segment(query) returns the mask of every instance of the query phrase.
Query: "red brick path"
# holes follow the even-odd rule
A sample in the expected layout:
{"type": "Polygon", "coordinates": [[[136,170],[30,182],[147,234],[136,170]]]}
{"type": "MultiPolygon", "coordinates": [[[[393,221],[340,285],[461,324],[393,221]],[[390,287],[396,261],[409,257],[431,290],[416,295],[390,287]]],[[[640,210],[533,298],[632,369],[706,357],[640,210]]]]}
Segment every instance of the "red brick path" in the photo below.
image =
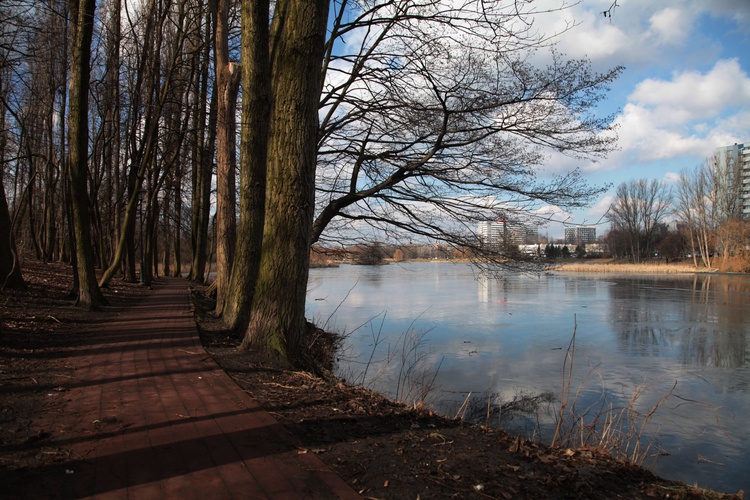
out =
{"type": "Polygon", "coordinates": [[[163,278],[149,297],[95,334],[96,342],[81,356],[69,360],[76,366],[75,378],[59,396],[67,399],[63,411],[43,418],[51,438],[44,445],[69,452],[69,462],[30,472],[26,498],[74,498],[149,499],[153,498],[198,499],[300,499],[359,498],[355,491],[311,453],[304,453],[296,448],[290,435],[218,367],[202,348],[190,310],[186,281],[175,278],[163,278]]]}

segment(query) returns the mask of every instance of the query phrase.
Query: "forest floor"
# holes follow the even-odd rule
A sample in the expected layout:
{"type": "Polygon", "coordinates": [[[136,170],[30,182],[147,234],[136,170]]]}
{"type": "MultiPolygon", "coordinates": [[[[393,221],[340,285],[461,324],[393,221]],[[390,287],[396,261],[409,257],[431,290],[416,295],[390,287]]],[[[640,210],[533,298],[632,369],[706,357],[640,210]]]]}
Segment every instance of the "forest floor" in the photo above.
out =
{"type": "MultiPolygon", "coordinates": [[[[196,316],[204,345],[217,362],[270,413],[295,435],[301,453],[315,453],[366,498],[742,498],[743,494],[723,495],[658,478],[645,469],[620,461],[597,449],[552,448],[487,428],[436,415],[425,408],[407,407],[375,393],[337,381],[328,381],[236,349],[239,341],[206,312],[211,307],[195,286],[196,316]]],[[[32,260],[24,262],[25,291],[4,290],[0,295],[0,482],[15,471],[62,459],[44,447],[47,436],[35,425],[39,415],[58,404],[53,394],[64,389],[72,367],[66,365],[66,358],[84,346],[93,325],[113,319],[119,311],[149,295],[149,289],[117,280],[104,292],[111,305],[101,312],[91,313],[75,308],[67,295],[72,281],[70,267],[60,264],[42,264],[32,260]]]]}

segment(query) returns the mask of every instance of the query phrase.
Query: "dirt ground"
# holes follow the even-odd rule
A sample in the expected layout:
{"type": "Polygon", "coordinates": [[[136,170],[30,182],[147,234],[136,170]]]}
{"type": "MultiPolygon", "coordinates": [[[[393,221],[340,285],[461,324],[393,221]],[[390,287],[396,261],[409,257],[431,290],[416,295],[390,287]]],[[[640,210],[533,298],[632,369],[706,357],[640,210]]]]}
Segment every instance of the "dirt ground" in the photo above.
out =
{"type": "MultiPolygon", "coordinates": [[[[729,496],[700,490],[678,483],[662,480],[646,470],[618,461],[595,449],[554,449],[478,426],[441,417],[424,408],[408,408],[369,391],[292,370],[236,348],[239,341],[202,310],[200,287],[196,287],[196,313],[204,345],[217,362],[253,397],[295,435],[301,452],[315,453],[366,498],[422,499],[442,498],[742,498],[742,493],[729,496]]],[[[27,290],[0,292],[0,484],[19,470],[63,459],[44,445],[48,436],[35,427],[35,416],[54,407],[56,391],[65,391],[65,382],[72,367],[66,365],[66,358],[81,347],[98,323],[113,319],[119,310],[148,295],[149,289],[115,280],[105,294],[111,305],[101,312],[89,313],[76,309],[67,296],[72,277],[69,266],[28,261],[23,268],[28,285],[27,290]]]]}

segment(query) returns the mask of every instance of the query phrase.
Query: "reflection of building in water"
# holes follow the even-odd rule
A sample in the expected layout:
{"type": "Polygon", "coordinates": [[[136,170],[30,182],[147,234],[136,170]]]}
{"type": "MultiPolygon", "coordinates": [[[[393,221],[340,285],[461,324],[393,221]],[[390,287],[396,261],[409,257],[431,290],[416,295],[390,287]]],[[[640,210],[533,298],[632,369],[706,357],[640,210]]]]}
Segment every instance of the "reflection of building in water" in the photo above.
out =
{"type": "Polygon", "coordinates": [[[716,148],[714,155],[714,164],[720,179],[725,179],[722,186],[717,186],[718,190],[717,195],[729,201],[735,201],[734,210],[745,218],[750,217],[750,144],[736,144],[729,146],[716,148]]]}
{"type": "Polygon", "coordinates": [[[538,228],[520,223],[503,220],[495,221],[483,221],[478,223],[477,234],[481,247],[487,250],[494,251],[500,251],[512,247],[516,248],[521,245],[532,244],[538,244],[538,228]]]}
{"type": "Polygon", "coordinates": [[[595,243],[596,239],[596,227],[565,227],[565,244],[583,245],[595,243]]]}
{"type": "Polygon", "coordinates": [[[484,274],[482,273],[477,276],[476,280],[478,285],[478,301],[481,303],[489,303],[491,294],[489,288],[490,286],[490,279],[484,274]]]}
{"type": "Polygon", "coordinates": [[[478,300],[480,303],[507,302],[509,291],[509,281],[489,273],[482,272],[476,276],[478,295],[478,300]]]}

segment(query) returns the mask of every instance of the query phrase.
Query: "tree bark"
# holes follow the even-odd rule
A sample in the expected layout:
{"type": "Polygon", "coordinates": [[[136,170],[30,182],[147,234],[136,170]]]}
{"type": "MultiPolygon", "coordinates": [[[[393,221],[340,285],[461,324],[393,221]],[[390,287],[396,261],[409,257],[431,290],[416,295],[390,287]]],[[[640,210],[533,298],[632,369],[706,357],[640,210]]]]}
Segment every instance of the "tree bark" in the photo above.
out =
{"type": "Polygon", "coordinates": [[[182,166],[179,167],[180,172],[179,179],[175,184],[174,201],[174,213],[173,236],[173,263],[174,267],[173,276],[178,277],[182,276],[181,247],[182,232],[181,230],[182,218],[181,214],[182,208],[182,201],[181,197],[182,189],[182,166]]]}
{"type": "MultiPolygon", "coordinates": [[[[141,59],[136,86],[136,96],[140,91],[142,82],[147,80],[147,98],[144,107],[147,111],[143,118],[143,141],[139,147],[135,146],[137,131],[140,127],[133,127],[130,140],[133,151],[131,158],[131,175],[137,169],[125,212],[123,223],[125,230],[121,235],[110,266],[105,270],[100,281],[101,288],[107,286],[121,264],[127,243],[133,236],[129,229],[134,226],[135,212],[144,177],[156,161],[159,145],[159,126],[166,100],[172,89],[174,72],[178,64],[179,52],[184,36],[182,29],[176,30],[171,46],[167,48],[162,43],[164,26],[167,21],[169,9],[158,10],[156,0],[151,0],[149,10],[144,46],[145,52],[141,59]],[[163,74],[161,61],[162,50],[171,58],[163,74]],[[151,60],[145,56],[150,53],[151,60]],[[143,78],[144,73],[148,74],[147,78],[143,78]],[[160,82],[163,75],[164,83],[160,82]]],[[[152,168],[150,172],[152,181],[148,195],[149,199],[154,197],[158,188],[156,180],[161,178],[152,168]]],[[[184,12],[181,9],[179,25],[182,26],[184,12]]],[[[149,254],[147,260],[151,266],[154,255],[149,254]]],[[[149,215],[156,215],[156,211],[151,211],[149,215]]]]}
{"type": "Polygon", "coordinates": [[[90,310],[96,310],[106,302],[96,282],[90,230],[89,199],[87,189],[88,167],[87,155],[88,151],[88,95],[89,87],[91,46],[94,24],[95,0],[71,0],[71,19],[73,24],[71,31],[70,94],[69,105],[69,156],[71,197],[73,218],[73,231],[75,236],[76,272],[78,279],[78,290],[77,305],[90,310]]]}
{"type": "Polygon", "coordinates": [[[312,220],[314,212],[314,189],[318,120],[317,114],[321,88],[321,70],[329,2],[325,0],[282,0],[276,3],[271,34],[272,96],[273,100],[268,151],[268,179],[265,224],[259,276],[253,297],[250,321],[241,346],[246,349],[256,347],[278,355],[296,363],[306,363],[303,340],[306,324],[304,313],[309,266],[309,250],[312,220]]]}
{"type": "Polygon", "coordinates": [[[271,91],[269,53],[269,32],[268,27],[269,5],[267,0],[249,0],[242,3],[242,81],[243,89],[240,168],[240,216],[234,264],[232,270],[228,295],[224,302],[223,320],[232,330],[240,332],[245,330],[249,320],[251,303],[259,269],[265,214],[266,170],[271,99],[271,91]]]}
{"type": "Polygon", "coordinates": [[[217,91],[217,141],[216,158],[217,180],[216,235],[216,315],[222,314],[234,257],[234,249],[236,241],[236,160],[235,119],[236,103],[240,80],[240,72],[238,66],[229,62],[228,33],[229,29],[228,22],[230,0],[216,0],[214,5],[216,22],[215,41],[215,72],[217,91]]]}

